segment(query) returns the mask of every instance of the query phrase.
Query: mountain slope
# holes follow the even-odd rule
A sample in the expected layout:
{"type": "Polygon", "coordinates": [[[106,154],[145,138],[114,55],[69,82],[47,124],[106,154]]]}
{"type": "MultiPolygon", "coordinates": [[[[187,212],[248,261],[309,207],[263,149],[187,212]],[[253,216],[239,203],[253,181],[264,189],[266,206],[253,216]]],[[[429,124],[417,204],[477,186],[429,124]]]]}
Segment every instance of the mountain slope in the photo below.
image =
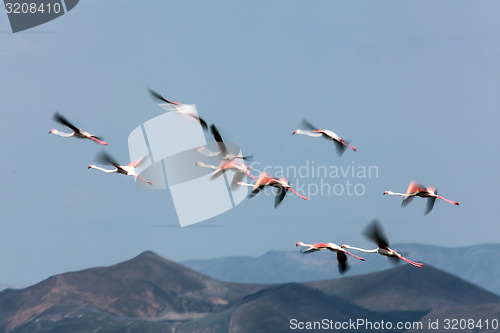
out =
{"type": "Polygon", "coordinates": [[[9,330],[57,305],[68,304],[86,305],[97,311],[120,316],[158,319],[185,320],[202,317],[209,313],[219,311],[232,302],[257,289],[253,286],[220,282],[150,252],[145,252],[135,258],[113,266],[96,268],[54,276],[34,286],[21,290],[6,290],[1,293],[0,312],[0,329],[9,330]]]}
{"type": "Polygon", "coordinates": [[[479,316],[488,307],[494,309],[491,315],[496,315],[500,301],[500,297],[458,278],[427,265],[422,270],[405,264],[385,271],[333,280],[275,285],[239,284],[215,280],[150,252],[145,252],[135,258],[112,266],[94,268],[54,276],[31,287],[20,290],[5,290],[0,293],[0,331],[12,333],[29,332],[173,332],[177,333],[228,332],[284,332],[293,331],[293,318],[297,323],[324,324],[323,319],[339,322],[361,319],[376,322],[420,321],[424,318],[435,319],[452,313],[452,309],[463,309],[479,316]]]}
{"type": "Polygon", "coordinates": [[[318,289],[328,295],[333,295],[350,301],[355,304],[374,311],[392,311],[403,310],[410,311],[414,310],[427,311],[438,308],[463,305],[471,305],[494,303],[500,303],[500,297],[486,290],[471,284],[466,281],[428,265],[419,268],[406,264],[388,270],[359,276],[355,276],[332,280],[328,280],[304,283],[308,286],[318,289]]]}

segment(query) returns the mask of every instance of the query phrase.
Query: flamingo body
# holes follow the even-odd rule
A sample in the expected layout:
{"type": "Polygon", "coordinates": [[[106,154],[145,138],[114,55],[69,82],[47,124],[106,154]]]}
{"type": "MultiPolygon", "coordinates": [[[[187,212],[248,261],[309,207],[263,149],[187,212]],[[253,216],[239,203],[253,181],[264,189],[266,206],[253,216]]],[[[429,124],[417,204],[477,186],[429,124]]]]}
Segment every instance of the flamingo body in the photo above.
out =
{"type": "Polygon", "coordinates": [[[106,173],[117,173],[132,176],[145,182],[153,186],[153,182],[146,180],[140,176],[136,173],[135,168],[148,158],[146,157],[140,158],[126,165],[120,165],[108,154],[103,151],[99,157],[100,161],[105,164],[109,164],[115,167],[115,169],[107,169],[99,167],[95,165],[89,165],[88,169],[94,169],[99,170],[106,173]]]}
{"type": "Polygon", "coordinates": [[[297,247],[301,247],[301,252],[305,254],[319,251],[324,250],[328,250],[337,254],[337,259],[339,272],[342,274],[348,269],[347,258],[346,254],[350,255],[360,260],[364,261],[365,259],[357,256],[349,252],[340,246],[334,243],[329,242],[327,243],[323,243],[307,244],[299,241],[296,245],[297,247]]]}
{"type": "Polygon", "coordinates": [[[230,186],[232,190],[236,189],[240,182],[241,183],[245,176],[247,176],[255,180],[257,179],[249,172],[251,168],[239,160],[222,160],[218,167],[200,162],[195,163],[197,166],[212,169],[214,170],[211,177],[211,181],[217,178],[225,172],[230,170],[234,172],[234,174],[230,186]]]}
{"type": "Polygon", "coordinates": [[[303,120],[302,124],[310,130],[297,129],[291,134],[298,134],[305,135],[313,137],[322,137],[326,139],[330,140],[336,143],[339,154],[342,154],[346,147],[354,151],[358,151],[356,147],[352,146],[343,139],[337,134],[331,130],[323,129],[319,129],[304,119],[303,120]]]}
{"type": "Polygon", "coordinates": [[[270,174],[266,172],[261,172],[254,185],[241,182],[237,183],[240,185],[252,187],[252,189],[249,195],[250,198],[260,193],[265,186],[269,186],[274,187],[278,189],[275,199],[275,209],[281,203],[289,190],[296,195],[305,200],[308,200],[308,198],[300,194],[291,188],[289,184],[287,179],[283,177],[277,179],[270,174]]]}
{"type": "Polygon", "coordinates": [[[390,191],[386,191],[382,194],[386,195],[403,196],[402,206],[406,206],[414,197],[428,198],[427,206],[425,214],[426,215],[432,211],[434,204],[436,199],[440,199],[454,205],[458,206],[459,202],[449,200],[437,194],[438,192],[436,188],[429,186],[426,188],[415,181],[411,181],[411,182],[405,194],[390,191]]]}
{"type": "Polygon", "coordinates": [[[74,132],[68,133],[62,132],[55,129],[50,130],[49,133],[63,137],[74,137],[80,139],[88,139],[102,145],[107,145],[109,144],[98,137],[80,129],[67,120],[65,117],[58,113],[54,113],[54,120],[70,128],[74,132]]]}
{"type": "Polygon", "coordinates": [[[168,100],[158,93],[148,88],[148,90],[152,97],[158,100],[165,102],[157,105],[167,111],[174,112],[183,116],[187,117],[188,119],[192,119],[200,123],[204,130],[208,130],[208,126],[206,122],[200,117],[199,117],[197,113],[192,106],[168,100]]]}

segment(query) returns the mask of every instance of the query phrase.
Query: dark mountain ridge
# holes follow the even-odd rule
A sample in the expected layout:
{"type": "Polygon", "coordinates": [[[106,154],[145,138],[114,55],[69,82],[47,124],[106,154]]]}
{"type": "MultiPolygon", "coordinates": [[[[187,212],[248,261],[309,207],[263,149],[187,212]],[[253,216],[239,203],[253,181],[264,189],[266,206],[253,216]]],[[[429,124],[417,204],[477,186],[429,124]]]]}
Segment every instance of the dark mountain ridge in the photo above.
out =
{"type": "Polygon", "coordinates": [[[407,311],[422,310],[429,311],[438,307],[444,307],[496,303],[500,303],[500,297],[486,290],[457,277],[426,264],[421,268],[416,268],[410,265],[404,265],[386,270],[369,274],[342,278],[304,283],[308,286],[319,290],[328,295],[334,295],[352,302],[367,309],[375,311],[392,311],[403,310],[407,311]]]}
{"type": "Polygon", "coordinates": [[[84,304],[101,312],[120,316],[168,320],[187,320],[202,317],[209,313],[222,310],[232,302],[262,287],[248,285],[220,282],[148,251],[132,259],[112,266],[94,268],[53,276],[35,285],[22,290],[6,290],[0,293],[0,323],[0,329],[8,330],[55,306],[63,304],[79,305],[84,304]]]}
{"type": "Polygon", "coordinates": [[[209,277],[147,251],[132,259],[112,266],[94,268],[53,276],[33,286],[19,290],[8,289],[0,292],[0,332],[86,332],[92,331],[121,332],[290,332],[292,319],[307,322],[319,322],[326,318],[338,321],[361,318],[372,321],[385,321],[418,320],[425,317],[433,318],[453,307],[467,306],[470,312],[479,315],[487,305],[495,309],[500,308],[500,297],[449,274],[427,265],[421,269],[408,265],[402,265],[385,271],[359,276],[305,283],[293,283],[269,285],[222,282],[209,277]]]}

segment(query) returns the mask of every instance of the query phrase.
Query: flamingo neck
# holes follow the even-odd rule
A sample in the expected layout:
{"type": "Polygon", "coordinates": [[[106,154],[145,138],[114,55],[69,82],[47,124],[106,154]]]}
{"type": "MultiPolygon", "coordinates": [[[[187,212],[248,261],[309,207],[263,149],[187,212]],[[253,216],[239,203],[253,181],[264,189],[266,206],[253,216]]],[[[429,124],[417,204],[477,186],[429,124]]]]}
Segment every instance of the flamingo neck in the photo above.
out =
{"type": "Polygon", "coordinates": [[[360,248],[349,246],[345,246],[345,248],[351,249],[363,252],[371,253],[375,253],[378,252],[378,248],[372,250],[368,250],[360,248]]]}
{"type": "Polygon", "coordinates": [[[383,193],[389,195],[402,196],[406,196],[406,194],[394,192],[388,191],[387,191],[383,193]]]}
{"type": "Polygon", "coordinates": [[[250,184],[242,182],[238,182],[237,184],[241,186],[245,186],[252,187],[256,186],[254,184],[250,184]]]}
{"type": "Polygon", "coordinates": [[[67,133],[61,132],[55,129],[54,129],[49,132],[50,133],[63,137],[70,137],[75,135],[75,132],[69,133],[67,133]]]}
{"type": "Polygon", "coordinates": [[[298,134],[310,136],[314,137],[318,137],[322,136],[322,133],[310,131],[298,129],[294,131],[293,134],[298,134]]]}
{"type": "Polygon", "coordinates": [[[103,172],[110,173],[114,173],[118,171],[118,169],[105,169],[100,167],[94,166],[90,166],[90,168],[99,170],[103,172]]]}
{"type": "Polygon", "coordinates": [[[217,170],[217,167],[202,162],[198,162],[197,161],[196,166],[200,167],[207,168],[215,170],[217,170]]]}

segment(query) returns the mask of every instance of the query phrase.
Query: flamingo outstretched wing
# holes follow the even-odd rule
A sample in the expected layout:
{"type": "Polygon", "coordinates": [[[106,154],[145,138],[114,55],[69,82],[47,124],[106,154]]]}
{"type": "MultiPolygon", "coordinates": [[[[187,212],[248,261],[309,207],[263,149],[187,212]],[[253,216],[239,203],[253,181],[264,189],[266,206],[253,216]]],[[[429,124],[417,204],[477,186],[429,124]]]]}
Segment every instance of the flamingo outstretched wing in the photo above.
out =
{"type": "Polygon", "coordinates": [[[365,236],[370,240],[374,242],[378,245],[379,248],[388,248],[389,244],[387,238],[384,233],[380,224],[377,220],[373,220],[371,224],[367,227],[364,233],[365,236]]]}
{"type": "Polygon", "coordinates": [[[174,102],[166,99],[163,96],[149,88],[148,89],[150,95],[156,99],[160,100],[169,104],[177,105],[181,105],[181,103],[174,102]]]}
{"type": "MultiPolygon", "coordinates": [[[[427,203],[426,208],[425,215],[429,214],[432,210],[433,208],[437,197],[435,196],[433,196],[426,199],[428,200],[427,203]]],[[[437,189],[430,187],[429,186],[429,191],[432,191],[436,196],[437,194],[438,193],[437,189]]]]}
{"type": "Polygon", "coordinates": [[[286,188],[282,186],[277,186],[277,192],[275,198],[275,203],[274,205],[276,209],[281,203],[284,199],[287,193],[287,188],[286,188]]]}
{"type": "Polygon", "coordinates": [[[314,131],[319,129],[305,119],[304,117],[302,120],[302,125],[311,131],[314,131]]]}
{"type": "Polygon", "coordinates": [[[347,263],[347,257],[345,253],[340,251],[337,252],[338,269],[340,274],[341,274],[345,273],[348,269],[349,267],[347,263]]]}
{"type": "Polygon", "coordinates": [[[199,122],[204,130],[208,130],[208,124],[200,117],[192,111],[188,109],[188,110],[184,109],[188,107],[187,105],[169,100],[163,97],[163,96],[149,88],[148,89],[150,95],[154,98],[167,103],[168,104],[176,111],[181,114],[192,118],[199,122]]]}
{"type": "Polygon", "coordinates": [[[97,156],[96,161],[102,164],[108,164],[112,165],[118,169],[124,171],[125,173],[125,171],[115,159],[109,154],[104,151],[100,151],[102,152],[97,156]]]}
{"type": "Polygon", "coordinates": [[[215,140],[216,141],[219,148],[219,150],[222,155],[223,156],[227,155],[227,150],[219,131],[215,125],[216,124],[212,124],[210,127],[210,129],[215,140]]]}
{"type": "Polygon", "coordinates": [[[242,172],[235,172],[235,175],[234,173],[233,178],[230,184],[230,189],[233,190],[237,189],[238,187],[238,183],[243,181],[244,177],[245,179],[246,174],[242,172]]]}
{"type": "Polygon", "coordinates": [[[415,181],[411,181],[411,182],[406,192],[406,194],[405,198],[413,194],[424,191],[427,191],[425,187],[415,181]]]}
{"type": "Polygon", "coordinates": [[[332,140],[332,141],[334,144],[336,148],[338,154],[341,155],[345,152],[346,146],[343,144],[335,140],[332,140]]]}
{"type": "Polygon", "coordinates": [[[144,162],[149,159],[149,156],[146,155],[132,162],[127,165],[128,166],[135,168],[137,167],[144,162]]]}
{"type": "Polygon", "coordinates": [[[63,116],[59,113],[56,112],[54,115],[54,120],[68,127],[75,132],[80,132],[80,129],[78,128],[70,122],[63,116]]]}

